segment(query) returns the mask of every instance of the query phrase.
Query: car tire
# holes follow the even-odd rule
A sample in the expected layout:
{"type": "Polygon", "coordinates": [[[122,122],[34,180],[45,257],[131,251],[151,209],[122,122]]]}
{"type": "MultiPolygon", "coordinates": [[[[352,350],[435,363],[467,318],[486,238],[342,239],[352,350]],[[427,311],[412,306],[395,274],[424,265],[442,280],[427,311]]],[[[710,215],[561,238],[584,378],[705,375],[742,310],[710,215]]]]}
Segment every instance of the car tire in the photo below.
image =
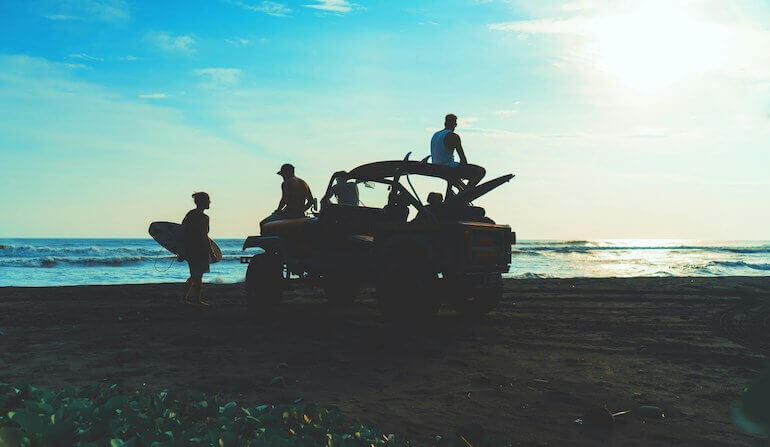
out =
{"type": "Polygon", "coordinates": [[[344,306],[352,304],[355,300],[358,294],[360,287],[359,281],[351,277],[352,275],[346,272],[327,272],[322,279],[322,283],[324,294],[329,304],[333,306],[344,306]]]}
{"type": "Polygon", "coordinates": [[[384,315],[394,321],[424,320],[433,316],[438,312],[441,302],[439,295],[437,273],[431,268],[430,263],[426,256],[407,247],[399,247],[389,252],[384,258],[379,270],[377,285],[377,302],[384,315]]]}
{"type": "Polygon", "coordinates": [[[259,254],[253,256],[247,269],[245,282],[247,306],[250,312],[264,312],[273,310],[281,301],[284,284],[284,280],[282,276],[282,264],[280,258],[274,254],[259,254]]]}
{"type": "Polygon", "coordinates": [[[490,287],[483,288],[475,286],[466,279],[461,276],[455,277],[445,277],[444,289],[454,310],[460,315],[467,318],[478,318],[488,313],[497,307],[502,297],[502,274],[498,273],[494,285],[490,287]]]}

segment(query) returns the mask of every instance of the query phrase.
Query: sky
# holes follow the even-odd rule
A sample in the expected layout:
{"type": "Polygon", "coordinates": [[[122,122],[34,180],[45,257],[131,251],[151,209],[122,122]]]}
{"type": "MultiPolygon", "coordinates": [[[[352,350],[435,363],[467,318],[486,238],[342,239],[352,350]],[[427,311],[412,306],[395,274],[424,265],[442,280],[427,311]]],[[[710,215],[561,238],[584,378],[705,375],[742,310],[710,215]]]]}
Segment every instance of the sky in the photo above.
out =
{"type": "Polygon", "coordinates": [[[317,195],[322,196],[331,173],[372,161],[427,156],[431,134],[441,129],[447,112],[460,116],[458,130],[469,161],[486,167],[489,178],[513,172],[515,179],[477,201],[497,223],[508,223],[521,239],[664,238],[723,239],[770,239],[770,4],[765,1],[683,1],[397,0],[197,0],[175,1],[87,0],[0,1],[0,200],[3,204],[0,237],[146,237],[150,221],[180,221],[192,205],[191,192],[204,190],[211,194],[211,237],[242,237],[257,233],[258,221],[276,208],[281,180],[275,173],[283,162],[291,162],[317,195]]]}

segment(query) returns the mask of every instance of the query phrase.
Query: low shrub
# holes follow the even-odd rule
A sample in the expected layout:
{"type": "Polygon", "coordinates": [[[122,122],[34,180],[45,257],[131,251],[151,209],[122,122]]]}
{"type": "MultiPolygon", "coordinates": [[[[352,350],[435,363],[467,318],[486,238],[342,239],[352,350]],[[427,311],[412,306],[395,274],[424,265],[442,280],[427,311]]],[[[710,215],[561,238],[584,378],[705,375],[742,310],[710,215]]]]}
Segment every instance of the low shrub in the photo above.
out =
{"type": "Polygon", "coordinates": [[[339,413],[310,404],[243,406],[236,402],[226,401],[218,396],[194,391],[153,390],[146,388],[124,390],[116,385],[102,385],[78,388],[49,389],[27,385],[17,386],[0,383],[0,447],[74,446],[145,447],[172,447],[203,446],[226,447],[257,446],[324,446],[328,447],[417,446],[421,445],[391,434],[384,434],[377,429],[352,422],[339,413]]]}

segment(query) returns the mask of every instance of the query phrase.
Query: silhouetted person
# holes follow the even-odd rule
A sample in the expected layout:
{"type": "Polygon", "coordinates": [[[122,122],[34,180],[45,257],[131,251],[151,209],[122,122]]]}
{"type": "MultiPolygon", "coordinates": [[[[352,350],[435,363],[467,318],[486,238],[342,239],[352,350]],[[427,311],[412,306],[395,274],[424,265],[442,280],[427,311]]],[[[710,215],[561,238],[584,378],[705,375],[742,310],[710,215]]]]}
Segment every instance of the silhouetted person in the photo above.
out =
{"type": "Polygon", "coordinates": [[[333,187],[332,192],[337,199],[337,203],[341,205],[355,206],[359,206],[359,192],[358,185],[353,181],[346,181],[348,182],[338,183],[333,187]]]}
{"type": "Polygon", "coordinates": [[[388,196],[388,201],[385,207],[383,207],[383,215],[386,221],[393,222],[406,222],[409,213],[408,204],[403,192],[394,186],[393,186],[388,196]]]}
{"type": "Polygon", "coordinates": [[[210,243],[208,235],[209,229],[209,218],[203,211],[210,208],[210,198],[206,192],[196,192],[192,196],[197,207],[188,212],[182,222],[183,249],[182,253],[189,266],[190,276],[185,284],[183,296],[180,301],[186,304],[209,305],[202,297],[202,277],[204,273],[209,272],[210,250],[210,243]]]}
{"type": "Polygon", "coordinates": [[[282,165],[277,174],[281,176],[283,180],[281,187],[282,193],[278,208],[269,216],[260,223],[260,229],[263,224],[277,220],[304,217],[306,212],[313,204],[313,196],[309,187],[305,181],[300,178],[295,176],[294,166],[288,163],[282,165]]]}
{"type": "Polygon", "coordinates": [[[430,143],[431,149],[431,162],[435,164],[451,166],[456,166],[459,164],[467,164],[467,159],[461,144],[460,137],[454,131],[457,126],[457,116],[453,114],[448,114],[445,118],[444,129],[434,133],[430,143]],[[456,162],[454,154],[456,150],[461,162],[456,162]]]}

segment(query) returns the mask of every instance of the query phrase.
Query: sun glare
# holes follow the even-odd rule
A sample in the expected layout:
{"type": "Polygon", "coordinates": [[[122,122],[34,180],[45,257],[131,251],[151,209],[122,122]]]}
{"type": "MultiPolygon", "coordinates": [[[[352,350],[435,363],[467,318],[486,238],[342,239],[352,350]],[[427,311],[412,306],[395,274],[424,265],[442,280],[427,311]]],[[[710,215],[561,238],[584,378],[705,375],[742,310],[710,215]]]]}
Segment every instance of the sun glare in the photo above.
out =
{"type": "Polygon", "coordinates": [[[595,45],[592,49],[595,54],[597,69],[610,75],[626,86],[645,92],[656,91],[724,66],[727,61],[729,36],[726,27],[700,20],[694,11],[688,10],[682,5],[675,6],[673,2],[658,4],[650,2],[625,14],[599,19],[594,22],[595,45]]]}

